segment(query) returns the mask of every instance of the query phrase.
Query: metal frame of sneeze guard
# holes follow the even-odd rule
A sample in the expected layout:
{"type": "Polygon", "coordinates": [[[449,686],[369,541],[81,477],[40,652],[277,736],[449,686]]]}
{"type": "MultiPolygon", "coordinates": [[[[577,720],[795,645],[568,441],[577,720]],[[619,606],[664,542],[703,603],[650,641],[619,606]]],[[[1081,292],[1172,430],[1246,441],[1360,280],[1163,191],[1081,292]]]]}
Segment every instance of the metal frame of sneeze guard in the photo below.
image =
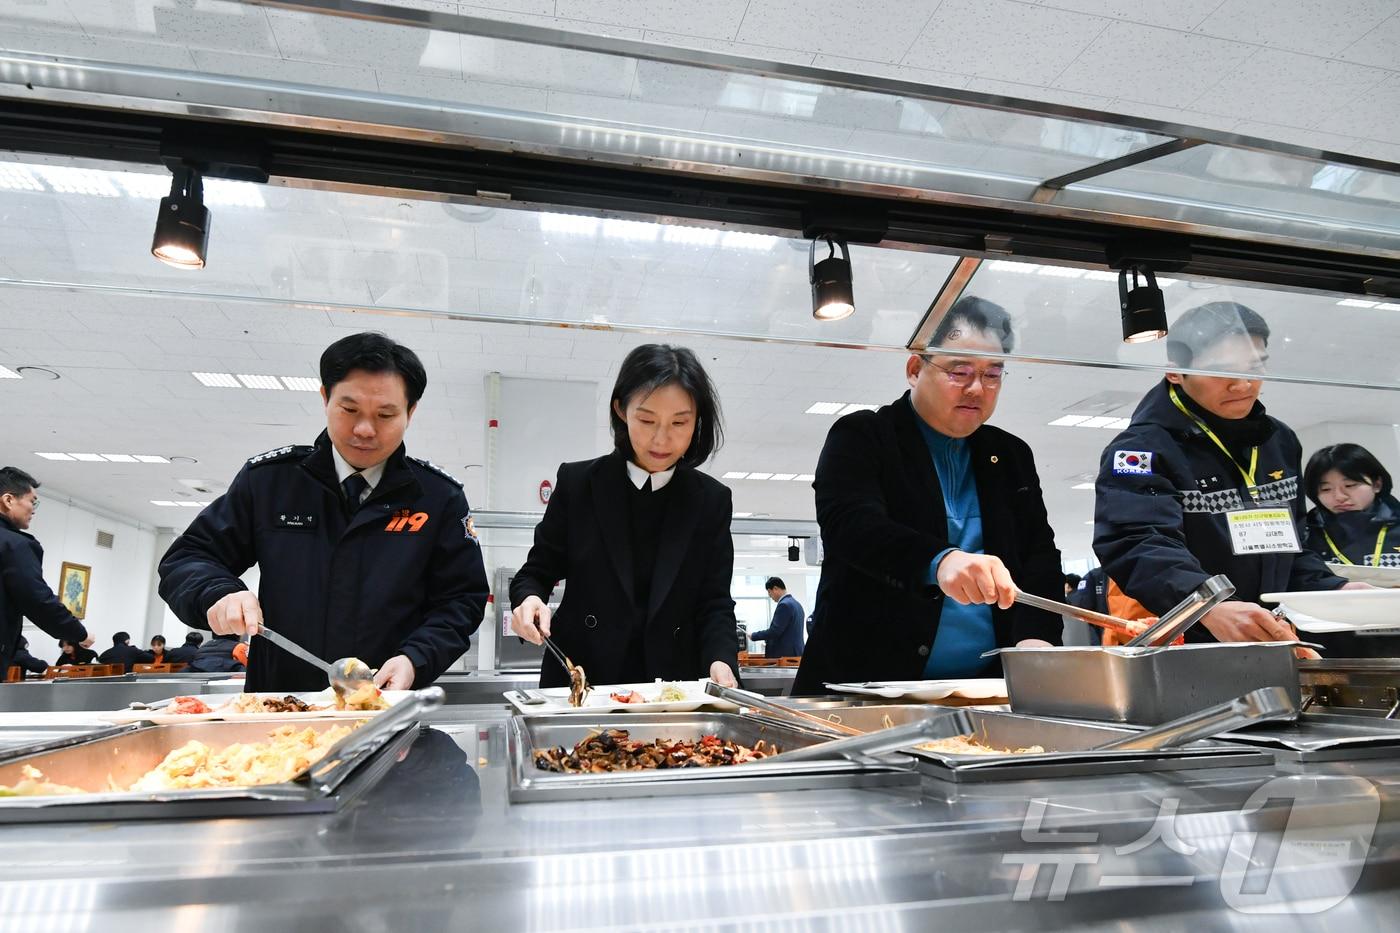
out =
{"type": "Polygon", "coordinates": [[[1168,645],[1197,622],[1214,607],[1235,593],[1235,587],[1226,575],[1218,574],[1211,577],[1145,631],[1128,641],[1127,647],[1158,646],[1168,645]]]}

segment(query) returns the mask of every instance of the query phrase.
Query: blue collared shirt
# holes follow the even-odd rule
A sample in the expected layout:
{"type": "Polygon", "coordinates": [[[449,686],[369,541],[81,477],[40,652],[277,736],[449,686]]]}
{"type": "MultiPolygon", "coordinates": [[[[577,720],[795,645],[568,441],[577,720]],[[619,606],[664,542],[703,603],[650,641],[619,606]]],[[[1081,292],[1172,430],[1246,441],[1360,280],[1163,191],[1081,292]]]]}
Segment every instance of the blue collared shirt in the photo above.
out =
{"type": "MultiPolygon", "coordinates": [[[[927,425],[916,413],[916,420],[933,462],[942,491],[947,517],[947,538],[952,547],[939,553],[930,564],[927,581],[935,583],[938,563],[953,549],[971,553],[983,553],[983,537],[980,507],[966,439],[948,438],[927,425]]],[[[925,666],[924,677],[931,679],[979,677],[989,665],[982,653],[996,648],[991,606],[983,604],[963,605],[945,597],[934,642],[925,666]]]]}

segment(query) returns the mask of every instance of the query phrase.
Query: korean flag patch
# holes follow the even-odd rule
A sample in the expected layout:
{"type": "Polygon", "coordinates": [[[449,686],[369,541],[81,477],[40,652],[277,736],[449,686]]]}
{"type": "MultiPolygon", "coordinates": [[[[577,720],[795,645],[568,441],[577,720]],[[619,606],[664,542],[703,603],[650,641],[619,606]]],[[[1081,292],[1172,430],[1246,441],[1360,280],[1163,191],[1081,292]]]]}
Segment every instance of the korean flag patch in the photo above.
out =
{"type": "Polygon", "coordinates": [[[1151,464],[1152,452],[1118,450],[1114,452],[1113,469],[1114,474],[1152,474],[1151,464]]]}

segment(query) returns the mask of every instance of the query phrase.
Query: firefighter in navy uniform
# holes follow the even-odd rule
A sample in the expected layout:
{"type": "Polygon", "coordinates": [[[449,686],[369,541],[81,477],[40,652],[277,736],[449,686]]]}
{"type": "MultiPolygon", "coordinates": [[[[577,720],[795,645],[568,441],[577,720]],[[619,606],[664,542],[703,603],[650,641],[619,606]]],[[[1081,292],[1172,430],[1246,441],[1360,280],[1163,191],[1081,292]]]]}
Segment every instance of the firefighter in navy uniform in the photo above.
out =
{"type": "MultiPolygon", "coordinates": [[[[480,548],[467,526],[468,505],[459,482],[430,463],[407,456],[401,439],[426,385],[426,375],[416,354],[379,333],[360,333],[338,340],[321,356],[320,369],[328,426],[312,446],[286,446],[251,458],[222,496],[203,511],[173,544],[160,563],[160,593],[184,624],[222,634],[255,633],[263,623],[325,660],[356,656],[378,670],[374,682],[388,690],[427,686],[468,649],[470,636],[481,623],[488,589],[480,548]],[[256,563],[260,569],[259,595],[250,594],[238,576],[256,563]]],[[[251,640],[247,690],[314,690],[326,687],[325,674],[258,637],[251,640]]]]}
{"type": "MultiPolygon", "coordinates": [[[[1194,375],[1172,372],[1141,401],[1128,427],[1103,451],[1097,485],[1094,549],[1110,580],[1110,608],[1134,618],[1165,613],[1214,574],[1226,574],[1236,588],[1233,598],[1217,606],[1187,633],[1187,641],[1249,641],[1296,640],[1293,629],[1259,604],[1261,594],[1274,591],[1338,589],[1347,582],[1331,573],[1316,554],[1299,546],[1304,507],[1299,485],[1301,446],[1292,429],[1268,415],[1258,401],[1261,379],[1194,375]]],[[[1170,328],[1167,351],[1170,362],[1178,367],[1262,374],[1267,357],[1268,325],[1254,310],[1233,302],[1213,302],[1188,311],[1170,328]]]]}

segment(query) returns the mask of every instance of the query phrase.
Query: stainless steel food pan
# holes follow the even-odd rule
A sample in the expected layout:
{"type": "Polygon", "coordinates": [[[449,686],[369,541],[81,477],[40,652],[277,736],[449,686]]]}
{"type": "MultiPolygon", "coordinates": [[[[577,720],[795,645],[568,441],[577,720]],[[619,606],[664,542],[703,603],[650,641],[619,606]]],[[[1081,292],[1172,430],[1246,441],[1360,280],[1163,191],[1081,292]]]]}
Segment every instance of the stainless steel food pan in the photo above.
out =
{"type": "MultiPolygon", "coordinates": [[[[135,793],[123,790],[155,767],[172,751],[195,739],[217,750],[234,743],[263,741],[279,724],[275,722],[238,722],[208,721],[167,725],[134,724],[23,748],[8,749],[0,756],[0,784],[13,785],[20,781],[25,764],[41,770],[48,781],[86,789],[90,794],[35,797],[0,797],[0,823],[94,820],[101,821],[153,818],[174,819],[334,811],[372,786],[394,762],[396,753],[413,742],[422,713],[441,705],[442,691],[429,687],[380,714],[366,714],[365,724],[337,742],[323,759],[285,783],[246,787],[135,793]]],[[[355,720],[298,720],[289,724],[300,730],[309,728],[319,733],[356,722],[355,720]]]]}
{"type": "Polygon", "coordinates": [[[1296,707],[1301,702],[1297,664],[1291,643],[1212,643],[1159,648],[1093,647],[1008,648],[999,650],[1013,712],[1144,725],[1156,725],[1229,700],[1256,688],[1278,686],[1287,689],[1296,707]]]}
{"type": "Polygon", "coordinates": [[[758,717],[729,713],[669,713],[600,717],[516,716],[509,722],[510,800],[514,802],[776,791],[817,788],[916,785],[920,778],[911,769],[874,763],[860,764],[844,760],[782,763],[781,757],[733,766],[570,775],[542,771],[534,765],[534,750],[555,747],[569,748],[593,732],[608,728],[625,728],[632,738],[647,741],[660,738],[693,740],[709,734],[751,746],[761,739],[782,749],[804,748],[829,738],[758,717]]]}
{"type": "Polygon", "coordinates": [[[1270,723],[1239,730],[1222,736],[1226,740],[1270,750],[1280,763],[1306,764],[1331,761],[1388,758],[1400,758],[1400,723],[1378,717],[1337,715],[1332,713],[1305,712],[1294,723],[1270,723]]]}

